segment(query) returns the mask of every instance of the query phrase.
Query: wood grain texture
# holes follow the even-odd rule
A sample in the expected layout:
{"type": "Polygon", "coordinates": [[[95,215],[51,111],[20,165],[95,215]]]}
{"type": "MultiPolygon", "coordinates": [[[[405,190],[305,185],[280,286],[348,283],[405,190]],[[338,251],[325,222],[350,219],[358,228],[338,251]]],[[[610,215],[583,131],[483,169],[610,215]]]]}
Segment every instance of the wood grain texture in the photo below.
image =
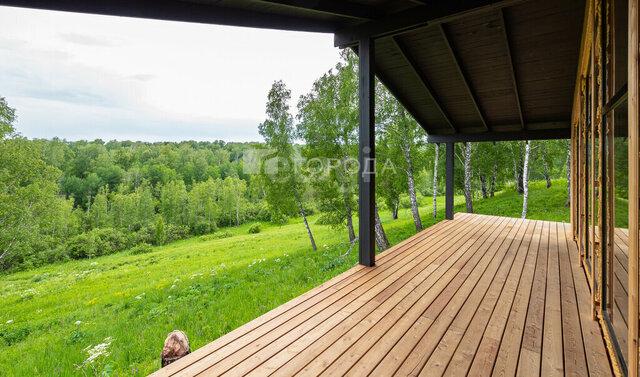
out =
{"type": "MultiPolygon", "coordinates": [[[[612,372],[598,323],[590,319],[589,287],[583,270],[576,261],[580,258],[569,224],[458,213],[454,220],[441,222],[377,256],[377,266],[372,268],[356,267],[201,348],[157,372],[152,376],[206,376],[227,375],[278,376],[307,375],[516,376],[539,375],[610,376],[612,372]]],[[[626,258],[620,247],[618,259],[626,258]]]]}

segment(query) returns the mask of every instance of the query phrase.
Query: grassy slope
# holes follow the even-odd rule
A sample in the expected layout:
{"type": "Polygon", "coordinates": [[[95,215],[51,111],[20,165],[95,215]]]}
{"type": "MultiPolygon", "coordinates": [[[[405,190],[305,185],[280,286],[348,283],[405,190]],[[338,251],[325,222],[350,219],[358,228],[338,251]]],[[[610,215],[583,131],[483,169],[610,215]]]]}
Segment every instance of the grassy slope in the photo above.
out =
{"type": "MultiPolygon", "coordinates": [[[[298,221],[282,226],[266,225],[260,234],[247,235],[249,224],[231,229],[235,237],[211,241],[187,240],[156,248],[147,255],[130,255],[126,252],[90,260],[75,261],[0,277],[0,373],[12,376],[41,374],[54,375],[96,375],[111,371],[108,375],[144,375],[159,368],[159,354],[166,334],[175,329],[185,330],[190,340],[192,349],[196,349],[239,326],[344,271],[357,263],[355,251],[344,261],[338,256],[348,249],[346,232],[333,230],[325,226],[312,225],[319,251],[311,251],[304,227],[298,221]],[[109,356],[99,356],[93,364],[83,365],[88,356],[86,348],[103,342],[106,337],[113,337],[109,356]]],[[[566,181],[559,180],[547,191],[542,183],[531,184],[529,218],[568,222],[570,210],[563,205],[566,198],[566,181]]],[[[475,201],[475,213],[520,217],[522,198],[512,191],[504,191],[489,199],[475,201]]],[[[390,241],[394,245],[415,233],[410,211],[405,209],[395,221],[386,213],[380,213],[390,241]]],[[[429,203],[420,209],[425,227],[442,220],[444,198],[439,198],[439,219],[432,219],[429,203]]],[[[464,211],[464,199],[456,196],[456,211],[464,211]]]]}

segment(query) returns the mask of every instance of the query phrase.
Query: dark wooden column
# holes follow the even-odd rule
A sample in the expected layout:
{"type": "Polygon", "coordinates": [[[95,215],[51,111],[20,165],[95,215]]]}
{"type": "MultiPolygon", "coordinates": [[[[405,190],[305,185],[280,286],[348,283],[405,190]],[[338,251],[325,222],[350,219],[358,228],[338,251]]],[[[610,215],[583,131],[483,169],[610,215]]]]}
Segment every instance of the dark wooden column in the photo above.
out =
{"type": "Polygon", "coordinates": [[[360,165],[359,174],[359,263],[366,266],[375,266],[375,239],[374,235],[375,215],[375,147],[374,127],[375,123],[374,108],[375,104],[374,79],[374,40],[367,38],[359,41],[359,161],[360,165]]]}
{"type": "Polygon", "coordinates": [[[454,216],[454,147],[456,145],[452,142],[447,142],[446,145],[446,188],[445,213],[445,217],[449,220],[453,220],[454,216]]]}

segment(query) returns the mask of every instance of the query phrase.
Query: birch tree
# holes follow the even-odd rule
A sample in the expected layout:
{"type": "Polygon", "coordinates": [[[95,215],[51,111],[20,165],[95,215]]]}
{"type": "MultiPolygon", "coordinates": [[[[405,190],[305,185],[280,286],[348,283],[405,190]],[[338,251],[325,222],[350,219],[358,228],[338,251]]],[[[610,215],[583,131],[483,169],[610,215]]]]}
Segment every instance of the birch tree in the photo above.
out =
{"type": "Polygon", "coordinates": [[[349,234],[349,240],[354,243],[356,238],[353,221],[353,211],[358,209],[356,200],[358,176],[357,162],[358,142],[358,89],[357,56],[348,50],[343,50],[340,62],[331,70],[314,82],[311,92],[301,97],[298,103],[298,113],[297,136],[304,141],[303,155],[309,160],[311,183],[314,187],[319,206],[323,213],[322,221],[335,227],[346,226],[349,234]]]}
{"type": "Polygon", "coordinates": [[[294,144],[295,132],[292,115],[290,113],[289,102],[291,98],[291,92],[282,81],[275,81],[269,92],[266,108],[267,119],[259,125],[259,131],[271,153],[268,160],[263,160],[261,166],[261,174],[264,184],[266,199],[271,213],[276,215],[288,214],[294,211],[293,208],[297,207],[302,218],[313,250],[317,250],[316,244],[306,216],[302,200],[305,189],[305,184],[294,160],[294,144]]]}
{"type": "Polygon", "coordinates": [[[436,219],[437,217],[437,183],[438,173],[439,151],[439,144],[435,144],[435,153],[433,173],[433,190],[432,194],[433,198],[433,218],[436,219]]]}
{"type": "Polygon", "coordinates": [[[527,213],[528,200],[529,188],[529,162],[530,154],[531,150],[530,141],[527,140],[524,144],[524,155],[523,178],[523,208],[521,218],[525,220],[527,213]]]}
{"type": "Polygon", "coordinates": [[[423,227],[420,217],[416,194],[415,174],[416,168],[416,153],[423,143],[423,137],[424,133],[420,128],[416,121],[408,116],[404,108],[382,84],[377,84],[377,98],[380,110],[377,113],[378,122],[378,130],[381,134],[386,136],[385,140],[389,143],[389,147],[398,150],[400,158],[384,162],[393,164],[394,168],[399,169],[405,173],[412,214],[416,231],[421,231],[423,227]]]}
{"type": "Polygon", "coordinates": [[[463,193],[465,198],[466,208],[467,213],[473,213],[473,202],[472,173],[471,160],[475,149],[473,143],[465,142],[460,149],[460,153],[456,152],[456,156],[464,168],[464,176],[463,193]]]}

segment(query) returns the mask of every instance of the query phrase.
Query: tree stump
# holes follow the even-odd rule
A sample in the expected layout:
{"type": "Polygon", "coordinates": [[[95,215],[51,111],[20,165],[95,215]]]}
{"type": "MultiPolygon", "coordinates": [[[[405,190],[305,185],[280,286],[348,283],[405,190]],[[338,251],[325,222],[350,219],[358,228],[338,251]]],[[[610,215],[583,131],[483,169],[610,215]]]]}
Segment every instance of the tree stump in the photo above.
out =
{"type": "Polygon", "coordinates": [[[161,360],[162,368],[181,358],[189,354],[190,352],[190,348],[188,339],[185,333],[179,330],[174,330],[173,332],[169,333],[164,343],[164,347],[161,353],[161,360]]]}

